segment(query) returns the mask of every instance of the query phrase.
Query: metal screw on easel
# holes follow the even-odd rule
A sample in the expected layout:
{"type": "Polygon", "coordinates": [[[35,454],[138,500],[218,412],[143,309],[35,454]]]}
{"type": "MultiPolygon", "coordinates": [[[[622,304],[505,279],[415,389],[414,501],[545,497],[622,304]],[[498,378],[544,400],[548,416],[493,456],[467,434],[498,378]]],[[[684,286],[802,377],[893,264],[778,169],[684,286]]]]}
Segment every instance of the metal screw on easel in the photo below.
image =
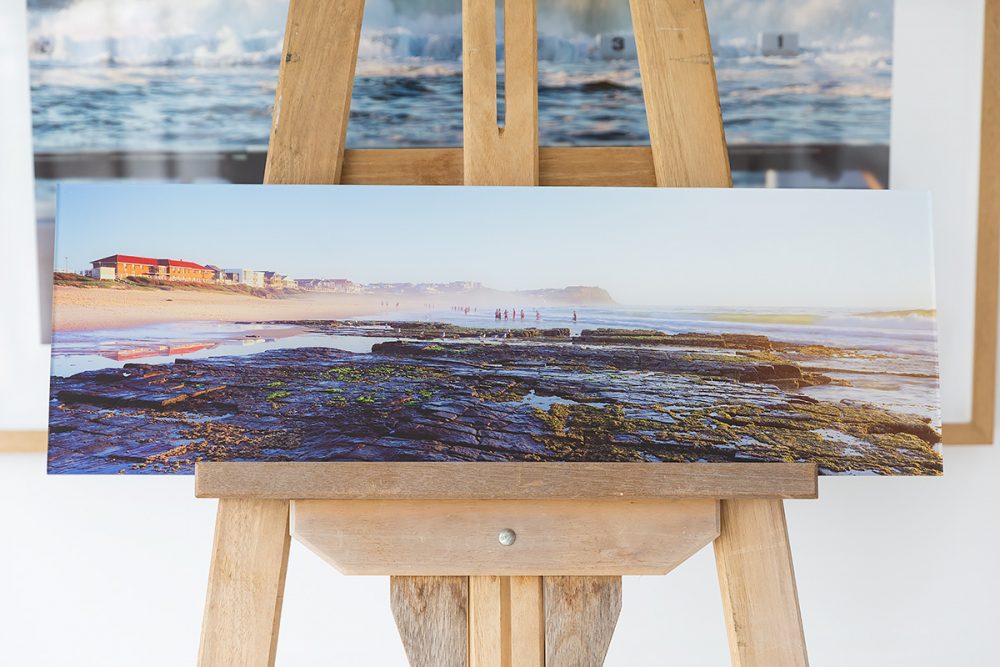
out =
{"type": "Polygon", "coordinates": [[[507,528],[500,530],[498,537],[498,540],[502,546],[510,546],[515,542],[516,538],[516,534],[514,530],[507,528]]]}

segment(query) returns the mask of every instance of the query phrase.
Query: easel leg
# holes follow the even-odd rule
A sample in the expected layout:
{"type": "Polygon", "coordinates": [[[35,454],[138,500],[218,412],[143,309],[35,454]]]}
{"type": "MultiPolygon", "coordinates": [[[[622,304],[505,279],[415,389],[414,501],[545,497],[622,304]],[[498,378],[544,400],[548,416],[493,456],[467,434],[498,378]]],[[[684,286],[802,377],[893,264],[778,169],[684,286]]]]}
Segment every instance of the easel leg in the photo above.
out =
{"type": "Polygon", "coordinates": [[[545,637],[546,667],[599,667],[603,664],[621,609],[621,576],[545,576],[544,581],[545,611],[545,637]]]}
{"type": "Polygon", "coordinates": [[[808,662],[782,500],[722,500],[721,505],[721,532],[714,545],[733,667],[806,667],[808,662]]]}
{"type": "Polygon", "coordinates": [[[545,667],[544,643],[545,639],[542,578],[535,576],[471,576],[469,580],[469,603],[468,626],[469,650],[468,667],[545,667]]]}
{"type": "Polygon", "coordinates": [[[216,525],[198,664],[202,667],[272,667],[274,662],[290,539],[289,526],[289,502],[275,500],[220,499],[216,525]]]}
{"type": "Polygon", "coordinates": [[[392,611],[411,667],[465,667],[468,654],[468,577],[414,576],[392,576],[390,580],[390,598],[392,611]]]}

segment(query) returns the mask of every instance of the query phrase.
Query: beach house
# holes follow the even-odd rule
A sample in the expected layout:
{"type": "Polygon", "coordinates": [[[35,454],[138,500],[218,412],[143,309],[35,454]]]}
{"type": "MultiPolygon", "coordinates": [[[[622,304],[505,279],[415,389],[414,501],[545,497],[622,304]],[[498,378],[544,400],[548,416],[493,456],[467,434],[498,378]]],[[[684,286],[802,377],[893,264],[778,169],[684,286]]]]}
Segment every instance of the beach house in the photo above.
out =
{"type": "Polygon", "coordinates": [[[104,280],[123,280],[130,277],[142,277],[165,280],[192,282],[213,282],[215,273],[209,268],[196,263],[183,260],[162,259],[128,255],[116,254],[92,261],[91,277],[104,280]]]}
{"type": "Polygon", "coordinates": [[[276,271],[264,271],[264,285],[268,287],[285,287],[285,280],[289,277],[279,273],[276,271]]]}
{"type": "Polygon", "coordinates": [[[217,266],[212,264],[207,264],[205,267],[212,271],[213,277],[214,282],[218,283],[222,283],[233,282],[228,277],[224,270],[217,266]]]}
{"type": "Polygon", "coordinates": [[[265,272],[242,268],[228,268],[223,270],[227,280],[239,284],[243,284],[248,286],[261,288],[265,287],[265,272]]]}

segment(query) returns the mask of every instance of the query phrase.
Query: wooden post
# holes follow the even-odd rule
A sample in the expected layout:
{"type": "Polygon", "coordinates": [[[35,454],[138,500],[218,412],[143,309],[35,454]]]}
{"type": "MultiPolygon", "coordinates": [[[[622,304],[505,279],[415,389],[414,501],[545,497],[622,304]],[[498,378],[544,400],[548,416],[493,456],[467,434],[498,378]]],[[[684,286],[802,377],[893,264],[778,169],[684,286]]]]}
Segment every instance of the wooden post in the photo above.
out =
{"type": "Polygon", "coordinates": [[[541,577],[531,576],[477,576],[469,578],[469,610],[468,623],[469,645],[469,667],[545,667],[544,633],[544,616],[541,577]]]}
{"type": "Polygon", "coordinates": [[[274,663],[290,539],[289,526],[289,502],[283,500],[237,499],[223,498],[219,503],[198,662],[200,667],[271,667],[274,663]]]}
{"type": "Polygon", "coordinates": [[[468,652],[467,627],[469,588],[469,578],[465,576],[391,576],[390,581],[390,601],[392,610],[410,666],[465,667],[468,652]]]}
{"type": "Polygon", "coordinates": [[[808,662],[782,500],[722,500],[720,537],[715,541],[715,552],[731,655],[734,667],[806,667],[808,662]]]}
{"type": "Polygon", "coordinates": [[[546,632],[545,643],[546,665],[575,665],[581,667],[599,667],[603,664],[621,609],[621,576],[585,577],[545,576],[544,581],[546,632]]]}
{"type": "Polygon", "coordinates": [[[264,179],[264,183],[289,183],[308,184],[340,182],[350,105],[365,0],[291,0],[287,19],[264,179]]]}
{"type": "Polygon", "coordinates": [[[731,178],[706,14],[702,0],[630,0],[633,24],[641,75],[657,186],[672,187],[731,187],[731,178]]]}

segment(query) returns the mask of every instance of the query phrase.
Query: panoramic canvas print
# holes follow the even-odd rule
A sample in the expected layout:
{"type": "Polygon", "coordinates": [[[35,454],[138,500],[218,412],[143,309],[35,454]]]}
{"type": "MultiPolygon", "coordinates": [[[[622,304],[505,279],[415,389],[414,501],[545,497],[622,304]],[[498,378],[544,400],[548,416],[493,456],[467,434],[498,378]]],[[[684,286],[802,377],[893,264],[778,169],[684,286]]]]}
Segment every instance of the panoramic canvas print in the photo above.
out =
{"type": "Polygon", "coordinates": [[[55,473],[187,473],[197,461],[417,461],[816,462],[823,474],[932,475],[942,472],[930,225],[927,197],[918,193],[814,190],[272,186],[73,185],[60,187],[54,294],[49,471],[55,473]]]}

